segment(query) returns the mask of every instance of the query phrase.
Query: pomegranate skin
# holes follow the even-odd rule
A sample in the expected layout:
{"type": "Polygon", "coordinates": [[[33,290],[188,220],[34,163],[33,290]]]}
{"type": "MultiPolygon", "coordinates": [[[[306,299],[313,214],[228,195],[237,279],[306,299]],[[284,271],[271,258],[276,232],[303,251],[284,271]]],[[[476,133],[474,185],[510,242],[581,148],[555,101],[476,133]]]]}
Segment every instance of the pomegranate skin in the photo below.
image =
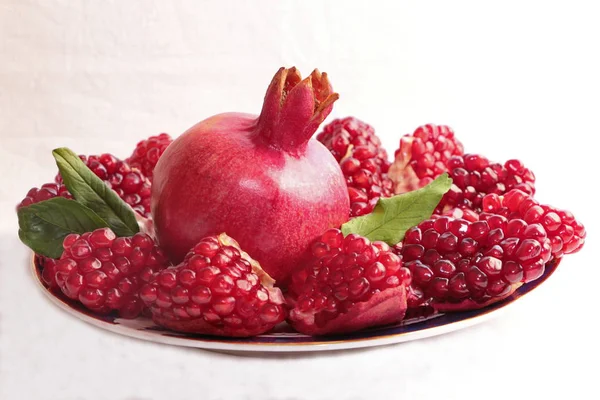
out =
{"type": "Polygon", "coordinates": [[[246,251],[261,264],[264,270],[277,281],[284,282],[314,239],[327,229],[340,226],[349,219],[349,200],[343,175],[334,157],[321,143],[310,138],[318,126],[331,110],[331,105],[338,97],[331,98],[331,90],[326,75],[315,72],[302,82],[295,69],[281,69],[269,87],[261,116],[238,113],[226,113],[211,117],[195,125],[177,139],[168,147],[155,168],[152,197],[152,211],[159,243],[173,263],[181,262],[188,250],[203,237],[225,232],[239,242],[246,251]]]}
{"type": "Polygon", "coordinates": [[[399,286],[373,295],[368,301],[354,304],[343,314],[331,321],[329,321],[323,326],[318,326],[312,321],[307,322],[301,319],[291,321],[292,326],[300,332],[309,335],[319,336],[357,332],[357,331],[373,327],[389,325],[402,321],[406,314],[407,308],[407,292],[405,286],[399,286]]]}

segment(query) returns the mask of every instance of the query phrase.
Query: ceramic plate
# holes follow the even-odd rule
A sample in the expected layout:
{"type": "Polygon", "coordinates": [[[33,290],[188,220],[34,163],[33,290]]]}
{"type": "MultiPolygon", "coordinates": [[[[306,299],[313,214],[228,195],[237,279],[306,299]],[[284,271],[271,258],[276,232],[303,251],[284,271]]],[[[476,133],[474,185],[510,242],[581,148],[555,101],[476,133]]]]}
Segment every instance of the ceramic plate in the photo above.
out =
{"type": "Polygon", "coordinates": [[[30,265],[36,281],[40,288],[53,303],[65,311],[86,322],[103,329],[123,335],[145,340],[173,345],[225,351],[248,352],[291,352],[324,351],[347,349],[377,346],[409,341],[447,333],[478,324],[498,315],[510,305],[539,286],[555,272],[558,262],[554,261],[547,265],[544,275],[537,280],[521,287],[507,299],[479,310],[442,314],[442,313],[426,315],[407,319],[399,324],[370,329],[350,334],[326,337],[313,337],[294,332],[285,322],[269,333],[251,338],[232,339],[172,332],[155,325],[150,318],[141,318],[134,320],[122,319],[114,315],[97,315],[86,309],[80,304],[71,300],[58,291],[50,290],[43,285],[41,278],[41,268],[34,260],[30,265]]]}

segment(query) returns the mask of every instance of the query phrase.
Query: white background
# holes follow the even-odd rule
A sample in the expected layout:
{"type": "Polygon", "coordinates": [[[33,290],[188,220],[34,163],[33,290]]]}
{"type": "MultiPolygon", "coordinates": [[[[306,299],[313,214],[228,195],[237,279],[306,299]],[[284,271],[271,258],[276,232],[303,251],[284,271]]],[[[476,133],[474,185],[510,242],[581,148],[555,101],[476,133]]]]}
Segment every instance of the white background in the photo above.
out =
{"type": "Polygon", "coordinates": [[[598,333],[595,322],[598,303],[598,149],[600,98],[599,25],[593,1],[531,2],[431,2],[191,1],[66,1],[0,0],[0,236],[0,400],[8,399],[282,399],[496,399],[556,396],[590,400],[598,397],[598,333]],[[554,277],[502,317],[477,327],[436,338],[382,348],[305,356],[242,357],[147,343],[104,332],[80,322],[45,301],[27,272],[28,251],[18,240],[14,207],[29,188],[51,180],[56,170],[49,150],[66,145],[81,153],[112,152],[125,158],[139,139],[164,131],[176,136],[201,119],[222,111],[258,112],[269,78],[281,66],[297,65],[306,76],[315,66],[328,73],[340,97],[332,116],[354,115],[374,125],[389,151],[394,150],[400,136],[427,122],[452,125],[470,152],[480,152],[497,161],[518,157],[537,173],[539,199],[574,211],[587,226],[590,239],[582,252],[566,259],[554,277]]]}

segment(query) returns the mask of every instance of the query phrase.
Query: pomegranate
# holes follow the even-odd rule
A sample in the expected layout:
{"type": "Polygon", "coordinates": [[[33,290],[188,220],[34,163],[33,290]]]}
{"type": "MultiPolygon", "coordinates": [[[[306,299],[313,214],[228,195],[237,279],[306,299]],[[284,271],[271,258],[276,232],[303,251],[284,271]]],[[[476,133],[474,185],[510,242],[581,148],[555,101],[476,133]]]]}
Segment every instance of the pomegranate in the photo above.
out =
{"type": "Polygon", "coordinates": [[[79,301],[87,308],[99,313],[107,313],[116,309],[121,317],[132,319],[142,314],[143,304],[139,297],[139,290],[141,286],[150,281],[157,272],[167,267],[166,258],[150,236],[141,232],[131,237],[118,237],[108,228],[101,228],[84,234],[70,234],[64,240],[63,245],[64,251],[60,259],[52,263],[44,265],[44,273],[48,267],[53,274],[54,282],[67,297],[79,301]]]}
{"type": "Polygon", "coordinates": [[[155,276],[153,280],[141,289],[140,297],[148,306],[156,323],[172,330],[221,336],[240,337],[254,336],[266,332],[285,319],[284,298],[279,288],[273,287],[274,281],[262,269],[259,264],[240,248],[237,242],[225,234],[201,239],[189,252],[181,264],[164,270],[155,276]]]}
{"type": "Polygon", "coordinates": [[[379,241],[371,242],[366,238],[357,234],[350,234],[344,237],[339,229],[330,229],[314,242],[305,264],[292,274],[287,300],[292,308],[289,315],[289,321],[296,330],[309,335],[322,335],[352,332],[362,329],[399,322],[404,318],[407,307],[407,289],[411,282],[411,271],[403,266],[402,258],[395,254],[387,244],[379,241]]]}
{"type": "Polygon", "coordinates": [[[531,195],[535,194],[535,177],[532,171],[525,167],[521,161],[514,159],[508,160],[503,164],[490,162],[486,157],[474,154],[466,154],[462,156],[455,156],[448,160],[447,164],[449,173],[453,180],[453,186],[440,203],[438,208],[442,210],[452,207],[466,208],[480,213],[482,198],[489,193],[503,194],[512,189],[520,189],[531,195]]]}
{"type": "Polygon", "coordinates": [[[58,287],[58,284],[56,280],[56,265],[58,260],[48,257],[36,254],[35,259],[36,264],[42,268],[42,279],[46,286],[50,288],[58,287]]]}
{"type": "Polygon", "coordinates": [[[529,223],[521,219],[508,220],[504,216],[490,214],[483,220],[472,222],[467,220],[435,215],[431,218],[408,230],[399,251],[405,266],[411,271],[413,279],[408,296],[408,308],[415,308],[425,306],[432,306],[439,311],[460,311],[481,308],[508,297],[521,285],[539,278],[543,273],[551,255],[551,244],[542,225],[538,223],[529,223]]]}
{"type": "Polygon", "coordinates": [[[154,167],[168,146],[172,143],[173,139],[166,133],[161,133],[160,135],[152,136],[147,139],[139,141],[132,155],[125,160],[132,168],[138,168],[151,182],[152,180],[154,167]]]}
{"type": "Polygon", "coordinates": [[[336,119],[324,127],[322,132],[317,135],[317,139],[327,147],[338,161],[346,179],[351,206],[350,216],[354,217],[364,215],[372,212],[379,199],[383,197],[390,197],[393,193],[393,182],[386,176],[390,166],[385,149],[381,145],[381,141],[376,135],[373,127],[353,117],[348,117],[343,119],[336,119]]]}
{"type": "Polygon", "coordinates": [[[401,138],[399,146],[395,153],[395,161],[389,169],[389,175],[396,184],[395,193],[401,193],[408,192],[425,186],[442,173],[448,171],[446,164],[451,157],[463,155],[464,148],[461,142],[455,137],[455,133],[449,126],[443,125],[426,124],[417,128],[412,134],[405,135],[401,138]]]}
{"type": "Polygon", "coordinates": [[[518,189],[514,189],[501,196],[494,194],[488,194],[482,199],[483,211],[479,219],[486,219],[495,214],[499,214],[511,219],[523,219],[528,223],[539,223],[544,229],[551,243],[552,249],[552,257],[559,258],[566,254],[577,253],[585,245],[586,231],[582,223],[577,220],[571,212],[555,208],[549,205],[541,204],[530,195],[518,189]]]}
{"type": "Polygon", "coordinates": [[[295,68],[281,68],[274,77],[267,91],[260,116],[238,113],[224,113],[209,118],[193,126],[170,145],[159,160],[154,171],[152,193],[152,210],[157,236],[161,246],[173,262],[180,263],[189,249],[204,237],[225,232],[236,240],[253,258],[257,259],[268,274],[278,281],[284,280],[295,267],[312,241],[329,228],[339,226],[349,219],[349,199],[344,177],[336,160],[320,142],[310,139],[318,127],[331,111],[338,94],[333,92],[327,76],[316,70],[304,80],[295,68]]]}
{"type": "Polygon", "coordinates": [[[463,209],[467,218],[473,220],[475,215],[482,211],[481,199],[489,193],[503,194],[512,189],[519,189],[531,195],[535,194],[535,176],[521,161],[514,159],[509,160],[502,164],[489,161],[486,157],[476,154],[465,154],[462,143],[456,138],[453,130],[447,126],[438,126],[429,124],[417,128],[413,134],[402,136],[399,149],[395,153],[395,160],[389,169],[389,177],[394,181],[396,193],[402,193],[422,187],[444,172],[448,172],[453,180],[453,186],[445,195],[434,213],[443,215],[460,217],[463,209]]]}
{"type": "Polygon", "coordinates": [[[39,188],[35,187],[29,190],[26,196],[17,206],[17,210],[24,207],[59,196],[71,199],[72,197],[65,185],[56,183],[46,183],[39,188]]]}
{"type": "MultiPolygon", "coordinates": [[[[130,206],[140,215],[146,218],[150,218],[150,193],[151,182],[144,176],[140,170],[119,159],[111,154],[106,153],[99,155],[79,155],[80,158],[93,173],[101,179],[112,189],[130,206]]],[[[62,177],[60,173],[55,176],[55,181],[58,186],[58,196],[71,197],[63,183],[62,177]]],[[[47,198],[40,198],[42,193],[38,193],[37,200],[34,196],[33,202],[45,200],[47,198]]],[[[28,194],[28,198],[34,190],[33,188],[28,194]]],[[[43,185],[42,188],[47,188],[49,185],[43,185]]]]}
{"type": "MultiPolygon", "coordinates": [[[[150,218],[150,187],[151,183],[139,169],[134,167],[110,154],[103,154],[99,156],[93,155],[89,156],[79,155],[81,159],[91,171],[106,183],[111,188],[128,204],[140,215],[146,218],[150,218]]],[[[55,183],[48,183],[44,184],[39,188],[33,188],[29,190],[26,196],[17,206],[17,210],[24,207],[59,196],[71,199],[72,195],[64,184],[61,175],[57,174],[55,178],[55,183]]]]}

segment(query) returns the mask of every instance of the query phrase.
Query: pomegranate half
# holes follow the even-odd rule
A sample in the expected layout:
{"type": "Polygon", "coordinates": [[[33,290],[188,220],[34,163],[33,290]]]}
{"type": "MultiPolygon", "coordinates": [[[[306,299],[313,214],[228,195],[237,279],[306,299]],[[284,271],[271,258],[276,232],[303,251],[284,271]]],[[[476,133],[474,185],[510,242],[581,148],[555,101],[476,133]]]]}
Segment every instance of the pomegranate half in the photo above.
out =
{"type": "Polygon", "coordinates": [[[319,141],[309,139],[331,111],[338,94],[333,92],[326,74],[316,70],[304,80],[295,68],[281,68],[274,77],[267,91],[260,116],[238,113],[226,113],[213,116],[193,126],[169,146],[155,167],[152,194],[152,211],[157,236],[161,246],[174,263],[180,262],[188,250],[203,237],[225,232],[239,242],[244,249],[263,266],[264,270],[277,281],[285,281],[312,241],[328,228],[338,227],[349,219],[349,200],[343,175],[334,157],[319,141]]]}

